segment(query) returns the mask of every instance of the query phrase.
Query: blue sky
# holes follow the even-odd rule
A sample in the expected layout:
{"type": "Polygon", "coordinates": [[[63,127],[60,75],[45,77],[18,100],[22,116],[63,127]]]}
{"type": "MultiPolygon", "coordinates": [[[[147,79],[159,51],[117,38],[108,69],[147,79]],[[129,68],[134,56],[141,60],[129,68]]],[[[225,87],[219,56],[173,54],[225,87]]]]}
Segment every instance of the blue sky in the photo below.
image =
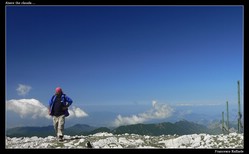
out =
{"type": "Polygon", "coordinates": [[[93,125],[118,125],[148,122],[152,120],[158,120],[166,121],[171,117],[178,117],[180,112],[184,115],[192,113],[205,113],[209,115],[221,115],[227,101],[234,107],[233,112],[237,113],[237,81],[240,80],[241,86],[241,102],[243,102],[243,6],[238,6],[6,6],[6,103],[7,127],[41,124],[48,125],[52,122],[46,114],[45,108],[56,87],[60,86],[67,95],[73,99],[73,105],[70,110],[71,116],[69,124],[78,123],[87,123],[93,125]],[[192,106],[198,106],[197,110],[192,106]]]}

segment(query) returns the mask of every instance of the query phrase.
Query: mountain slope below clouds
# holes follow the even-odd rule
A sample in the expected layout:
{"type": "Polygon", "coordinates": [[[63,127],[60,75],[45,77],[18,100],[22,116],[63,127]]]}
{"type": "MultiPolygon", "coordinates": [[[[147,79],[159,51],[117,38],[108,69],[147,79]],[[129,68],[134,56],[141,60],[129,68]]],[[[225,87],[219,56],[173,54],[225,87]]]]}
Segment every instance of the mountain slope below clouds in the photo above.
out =
{"type": "Polygon", "coordinates": [[[6,136],[15,137],[29,137],[33,136],[46,137],[46,136],[54,134],[54,127],[52,126],[45,126],[43,127],[19,127],[11,128],[6,131],[6,136]]]}
{"type": "MultiPolygon", "coordinates": [[[[68,135],[87,135],[94,134],[100,132],[109,132],[115,134],[122,134],[126,133],[144,135],[151,135],[155,136],[162,135],[175,135],[173,134],[179,135],[183,135],[197,133],[218,134],[222,133],[221,129],[209,129],[208,127],[196,123],[183,120],[175,123],[166,122],[153,124],[138,124],[122,126],[118,127],[114,129],[110,129],[105,127],[100,127],[98,128],[83,124],[77,124],[71,127],[65,129],[65,134],[68,135]]],[[[20,127],[9,129],[7,130],[6,135],[6,136],[13,137],[26,137],[37,136],[39,137],[54,136],[54,131],[53,126],[48,126],[46,127],[20,127]]]]}
{"type": "Polygon", "coordinates": [[[155,124],[138,124],[123,126],[121,126],[113,130],[112,133],[117,134],[128,133],[132,133],[142,135],[151,135],[156,136],[165,134],[168,135],[175,135],[173,134],[179,135],[183,135],[197,133],[217,134],[223,133],[219,130],[208,129],[206,126],[202,125],[196,123],[183,120],[184,121],[181,121],[174,123],[167,122],[155,124]]]}

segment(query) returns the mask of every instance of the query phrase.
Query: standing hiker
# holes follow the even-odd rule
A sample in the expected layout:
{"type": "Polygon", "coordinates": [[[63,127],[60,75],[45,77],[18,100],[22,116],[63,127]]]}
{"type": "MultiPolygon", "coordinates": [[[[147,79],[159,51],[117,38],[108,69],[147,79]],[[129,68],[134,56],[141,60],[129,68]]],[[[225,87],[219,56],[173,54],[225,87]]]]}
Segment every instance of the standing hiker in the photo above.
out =
{"type": "Polygon", "coordinates": [[[73,102],[72,99],[64,94],[61,88],[59,87],[58,86],[55,90],[55,94],[53,95],[49,101],[48,111],[49,115],[51,115],[53,119],[53,123],[57,138],[60,140],[58,141],[63,141],[63,137],[64,135],[63,133],[64,131],[65,117],[69,116],[68,108],[72,103],[73,102]]]}

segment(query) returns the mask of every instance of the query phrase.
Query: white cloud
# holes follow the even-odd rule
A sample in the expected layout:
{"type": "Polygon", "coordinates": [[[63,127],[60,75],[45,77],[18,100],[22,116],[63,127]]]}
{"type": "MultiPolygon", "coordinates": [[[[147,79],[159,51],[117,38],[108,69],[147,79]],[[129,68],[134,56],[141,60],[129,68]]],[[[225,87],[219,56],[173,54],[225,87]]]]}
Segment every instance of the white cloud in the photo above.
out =
{"type": "Polygon", "coordinates": [[[27,95],[32,88],[31,86],[20,84],[18,84],[18,88],[16,90],[18,94],[18,95],[23,96],[27,95]]]}
{"type": "Polygon", "coordinates": [[[12,100],[8,100],[6,104],[7,108],[7,110],[12,111],[16,113],[22,118],[29,117],[33,117],[31,118],[35,119],[39,117],[42,118],[40,117],[50,118],[50,116],[48,114],[48,110],[46,106],[45,106],[37,100],[35,99],[21,99],[17,100],[13,99],[12,100]]]}
{"type": "Polygon", "coordinates": [[[89,115],[78,107],[72,106],[72,110],[69,109],[69,115],[70,113],[69,118],[75,117],[79,118],[88,116],[89,115]]]}
{"type": "Polygon", "coordinates": [[[114,122],[114,126],[118,126],[132,124],[142,123],[149,120],[154,119],[161,119],[170,117],[174,111],[169,105],[165,104],[157,104],[157,102],[156,101],[152,101],[152,109],[146,112],[138,114],[139,115],[133,115],[129,117],[123,117],[120,115],[116,118],[114,122]]]}
{"type": "MultiPolygon", "coordinates": [[[[8,100],[6,104],[6,109],[10,111],[12,111],[16,113],[22,118],[30,117],[34,119],[39,118],[46,118],[50,119],[51,117],[52,116],[48,115],[48,111],[47,106],[43,105],[42,103],[35,99],[21,99],[17,100],[13,99],[12,100],[8,100]]],[[[72,110],[70,109],[69,108],[69,113],[70,113],[69,117],[72,118],[74,117],[79,118],[83,117],[88,116],[84,111],[77,107],[72,106],[72,110]]]]}

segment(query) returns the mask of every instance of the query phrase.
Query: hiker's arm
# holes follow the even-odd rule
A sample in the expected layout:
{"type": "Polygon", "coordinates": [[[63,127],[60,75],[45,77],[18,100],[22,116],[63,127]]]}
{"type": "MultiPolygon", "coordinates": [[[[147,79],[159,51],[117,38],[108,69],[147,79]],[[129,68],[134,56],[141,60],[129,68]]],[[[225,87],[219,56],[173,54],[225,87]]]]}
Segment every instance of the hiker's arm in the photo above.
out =
{"type": "Polygon", "coordinates": [[[49,104],[47,108],[48,108],[48,113],[50,116],[51,112],[51,109],[53,97],[49,100],[49,104]]]}
{"type": "Polygon", "coordinates": [[[69,107],[73,102],[71,98],[66,96],[66,101],[67,105],[65,106],[69,107]]]}
{"type": "Polygon", "coordinates": [[[49,116],[51,114],[50,110],[50,106],[47,107],[48,111],[49,116]]]}

